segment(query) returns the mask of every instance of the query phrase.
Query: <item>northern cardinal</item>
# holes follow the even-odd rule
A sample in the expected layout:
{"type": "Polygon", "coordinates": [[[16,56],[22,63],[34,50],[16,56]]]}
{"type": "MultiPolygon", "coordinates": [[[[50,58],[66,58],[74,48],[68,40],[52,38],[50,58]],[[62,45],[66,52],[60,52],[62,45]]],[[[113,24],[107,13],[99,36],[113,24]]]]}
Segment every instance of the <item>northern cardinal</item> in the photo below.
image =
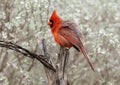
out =
{"type": "Polygon", "coordinates": [[[78,25],[72,21],[68,20],[65,21],[60,18],[56,13],[56,10],[54,10],[51,15],[51,16],[48,21],[48,25],[50,26],[52,34],[53,34],[54,38],[54,39],[60,46],[64,47],[69,48],[73,47],[84,55],[84,57],[87,61],[93,71],[94,71],[94,70],[93,66],[88,57],[84,48],[82,41],[81,42],[82,35],[79,31],[78,29],[79,29],[78,25]]]}

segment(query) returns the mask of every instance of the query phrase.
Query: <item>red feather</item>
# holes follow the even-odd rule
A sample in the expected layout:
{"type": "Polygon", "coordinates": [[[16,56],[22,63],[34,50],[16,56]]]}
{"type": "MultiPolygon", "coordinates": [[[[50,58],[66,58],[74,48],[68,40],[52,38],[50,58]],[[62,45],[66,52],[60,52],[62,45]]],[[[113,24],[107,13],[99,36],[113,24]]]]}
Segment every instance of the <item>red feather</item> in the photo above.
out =
{"type": "Polygon", "coordinates": [[[88,57],[84,48],[82,41],[81,42],[82,34],[78,29],[79,29],[78,25],[77,25],[72,21],[69,20],[65,21],[64,21],[57,15],[55,10],[54,10],[49,20],[48,25],[50,26],[51,30],[52,33],[56,42],[61,46],[69,48],[73,47],[79,51],[80,53],[81,51],[83,55],[87,61],[93,71],[94,71],[94,70],[93,66],[88,57]]]}

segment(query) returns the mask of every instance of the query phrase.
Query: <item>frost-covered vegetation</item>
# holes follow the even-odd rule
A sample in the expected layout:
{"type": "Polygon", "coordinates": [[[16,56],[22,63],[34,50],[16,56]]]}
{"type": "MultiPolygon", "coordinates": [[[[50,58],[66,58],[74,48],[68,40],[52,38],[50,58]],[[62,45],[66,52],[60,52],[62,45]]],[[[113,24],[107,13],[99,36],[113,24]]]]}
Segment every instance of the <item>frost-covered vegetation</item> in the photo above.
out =
{"type": "MultiPolygon", "coordinates": [[[[83,42],[86,50],[90,58],[94,65],[96,72],[92,71],[86,61],[84,60],[82,55],[72,48],[70,50],[70,54],[69,65],[67,73],[68,73],[68,77],[72,85],[120,85],[120,0],[0,0],[0,40],[10,41],[26,48],[35,53],[38,52],[37,43],[38,38],[45,38],[47,45],[47,47],[55,64],[57,54],[59,51],[59,47],[54,41],[49,28],[46,23],[52,11],[52,10],[56,9],[59,15],[65,20],[70,19],[76,22],[79,26],[84,36],[83,42]]],[[[35,60],[27,58],[20,54],[10,50],[5,49],[0,47],[0,85],[48,85],[45,73],[42,64],[35,60]]]]}

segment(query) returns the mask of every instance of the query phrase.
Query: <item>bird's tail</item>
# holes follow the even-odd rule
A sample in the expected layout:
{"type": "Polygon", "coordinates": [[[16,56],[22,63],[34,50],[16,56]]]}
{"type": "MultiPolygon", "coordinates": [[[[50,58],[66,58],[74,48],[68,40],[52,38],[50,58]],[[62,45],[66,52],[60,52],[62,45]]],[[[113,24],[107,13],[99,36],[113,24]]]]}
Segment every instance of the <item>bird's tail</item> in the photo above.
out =
{"type": "Polygon", "coordinates": [[[83,45],[82,42],[81,42],[79,46],[79,51],[82,52],[82,53],[84,57],[87,61],[93,71],[95,71],[94,68],[87,55],[83,45]]]}

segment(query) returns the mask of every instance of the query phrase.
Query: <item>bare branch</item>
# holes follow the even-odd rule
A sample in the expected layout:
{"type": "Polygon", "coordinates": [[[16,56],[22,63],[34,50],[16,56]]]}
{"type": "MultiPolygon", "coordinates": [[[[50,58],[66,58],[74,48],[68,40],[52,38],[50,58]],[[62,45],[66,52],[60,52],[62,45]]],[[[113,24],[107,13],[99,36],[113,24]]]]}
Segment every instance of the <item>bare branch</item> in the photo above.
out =
{"type": "Polygon", "coordinates": [[[10,49],[22,54],[25,56],[30,57],[28,58],[33,58],[34,60],[34,58],[41,62],[44,66],[45,72],[49,82],[49,85],[70,85],[70,83],[68,81],[66,73],[66,71],[69,55],[69,50],[65,48],[61,47],[60,50],[58,57],[58,62],[56,66],[56,70],[54,67],[54,64],[53,66],[51,59],[50,61],[50,56],[48,52],[45,44],[44,39],[42,39],[40,43],[37,43],[40,45],[40,49],[43,51],[42,54],[41,56],[41,54],[39,55],[33,53],[28,50],[27,49],[13,43],[12,42],[0,41],[0,47],[2,47],[10,49]]]}
{"type": "Polygon", "coordinates": [[[30,58],[35,58],[42,63],[45,67],[50,69],[54,71],[55,72],[56,71],[54,67],[47,61],[46,62],[46,57],[43,55],[39,55],[35,54],[24,48],[11,42],[1,41],[0,42],[0,47],[3,47],[13,50],[22,54],[25,56],[29,57],[30,58]]]}

